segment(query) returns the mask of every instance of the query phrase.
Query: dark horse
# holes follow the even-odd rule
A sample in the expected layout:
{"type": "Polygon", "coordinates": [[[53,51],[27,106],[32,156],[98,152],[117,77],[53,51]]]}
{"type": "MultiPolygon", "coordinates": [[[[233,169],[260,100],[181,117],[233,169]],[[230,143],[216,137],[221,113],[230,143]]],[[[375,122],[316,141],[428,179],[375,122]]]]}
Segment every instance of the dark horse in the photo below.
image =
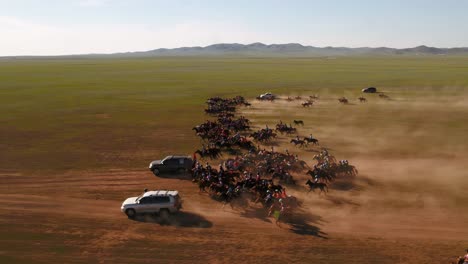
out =
{"type": "Polygon", "coordinates": [[[295,146],[300,145],[298,146],[303,147],[307,145],[306,141],[303,140],[291,139],[290,143],[293,143],[295,146]]]}
{"type": "Polygon", "coordinates": [[[314,145],[319,145],[319,143],[318,139],[315,138],[305,137],[304,140],[305,141],[308,143],[312,143],[314,145]]]}
{"type": "Polygon", "coordinates": [[[348,104],[349,101],[347,101],[349,100],[344,97],[338,99],[339,102],[344,104],[348,104]]]}
{"type": "Polygon", "coordinates": [[[311,191],[315,191],[315,189],[320,189],[320,193],[325,192],[325,193],[328,192],[328,187],[326,183],[322,183],[318,182],[315,183],[309,180],[307,180],[306,185],[308,185],[310,189],[309,192],[311,191]]]}
{"type": "Polygon", "coordinates": [[[221,150],[217,148],[211,148],[205,151],[199,150],[199,149],[194,152],[202,157],[208,157],[212,159],[215,159],[221,156],[221,150]]]}
{"type": "Polygon", "coordinates": [[[303,127],[304,123],[302,120],[293,120],[294,124],[297,125],[302,125],[303,127]]]}

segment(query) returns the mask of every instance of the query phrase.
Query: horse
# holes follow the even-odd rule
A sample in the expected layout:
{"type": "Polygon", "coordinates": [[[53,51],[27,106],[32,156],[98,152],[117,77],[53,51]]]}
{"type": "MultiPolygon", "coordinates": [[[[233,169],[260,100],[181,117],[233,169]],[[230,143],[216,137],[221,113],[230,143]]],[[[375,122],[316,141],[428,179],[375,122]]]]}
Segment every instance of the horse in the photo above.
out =
{"type": "Polygon", "coordinates": [[[302,99],[302,97],[300,96],[296,96],[295,99],[298,100],[302,99]]]}
{"type": "Polygon", "coordinates": [[[206,192],[206,188],[210,186],[211,183],[208,181],[203,179],[199,181],[198,180],[199,189],[199,193],[204,192],[206,192]]]}
{"type": "Polygon", "coordinates": [[[314,104],[312,103],[314,102],[308,102],[310,101],[306,102],[303,102],[301,105],[304,107],[309,107],[314,104]]]}
{"type": "Polygon", "coordinates": [[[211,158],[211,159],[215,159],[221,156],[221,150],[217,148],[211,148],[204,151],[199,149],[195,151],[195,154],[199,154],[202,158],[207,156],[211,158]]]}
{"type": "Polygon", "coordinates": [[[307,142],[303,140],[291,139],[290,143],[292,143],[296,146],[299,145],[301,147],[305,147],[307,144],[307,142]]]}
{"type": "Polygon", "coordinates": [[[309,170],[305,173],[307,174],[314,178],[321,180],[326,183],[329,182],[333,181],[334,177],[334,176],[330,174],[323,170],[318,170],[318,172],[315,168],[312,172],[312,170],[309,170]]]}
{"type": "Polygon", "coordinates": [[[273,179],[277,178],[281,181],[287,184],[295,185],[295,181],[292,176],[288,173],[284,173],[274,172],[271,177],[271,179],[273,179]]]}
{"type": "Polygon", "coordinates": [[[367,100],[367,99],[363,97],[360,97],[358,98],[361,103],[368,101],[367,100]]]}
{"type": "Polygon", "coordinates": [[[297,125],[302,125],[303,127],[304,123],[302,120],[293,120],[294,124],[297,125]]]}
{"type": "Polygon", "coordinates": [[[312,143],[314,145],[319,145],[319,140],[314,138],[306,137],[305,136],[304,141],[306,141],[308,143],[312,143]]]}
{"type": "Polygon", "coordinates": [[[316,192],[315,191],[315,189],[320,189],[320,193],[325,192],[325,193],[328,192],[328,187],[326,183],[322,183],[318,182],[315,183],[309,180],[307,180],[306,185],[308,185],[310,189],[309,192],[312,191],[316,192]]]}
{"type": "Polygon", "coordinates": [[[318,95],[313,95],[308,97],[311,99],[319,99],[318,95]]]}
{"type": "Polygon", "coordinates": [[[349,103],[348,99],[347,99],[344,97],[340,98],[338,100],[340,103],[347,104],[349,103]]]}
{"type": "Polygon", "coordinates": [[[389,96],[385,94],[381,93],[380,95],[379,93],[379,97],[385,99],[389,99],[389,96]]]}

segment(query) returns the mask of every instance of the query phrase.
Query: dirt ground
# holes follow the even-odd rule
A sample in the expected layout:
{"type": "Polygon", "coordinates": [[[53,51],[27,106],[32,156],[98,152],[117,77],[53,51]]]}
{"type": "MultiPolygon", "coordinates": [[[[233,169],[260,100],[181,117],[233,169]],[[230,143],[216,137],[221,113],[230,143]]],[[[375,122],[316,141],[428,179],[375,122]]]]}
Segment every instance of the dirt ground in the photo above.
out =
{"type": "MultiPolygon", "coordinates": [[[[359,174],[355,180],[344,180],[335,184],[328,194],[308,193],[303,183],[308,178],[304,175],[295,175],[299,186],[287,188],[289,193],[298,197],[304,203],[289,223],[283,223],[280,228],[261,210],[239,206],[225,207],[198,190],[185,174],[174,177],[156,177],[147,169],[129,171],[118,168],[111,170],[70,171],[50,174],[0,171],[0,227],[3,235],[0,239],[0,263],[269,263],[449,263],[468,247],[467,213],[468,157],[465,127],[447,126],[447,114],[453,121],[468,116],[466,97],[448,105],[432,98],[406,100],[398,95],[391,95],[392,100],[382,100],[377,97],[370,97],[367,103],[360,104],[355,100],[349,105],[340,105],[335,98],[320,98],[312,108],[301,108],[300,101],[254,102],[252,107],[243,109],[241,113],[253,121],[257,129],[267,124],[273,126],[279,119],[289,123],[294,119],[302,119],[306,125],[297,129],[302,137],[311,133],[339,159],[347,159],[358,168],[359,174]],[[178,189],[184,200],[183,212],[174,217],[171,225],[161,226],[153,216],[142,216],[130,221],[119,209],[124,198],[140,194],[144,188],[155,189],[178,189]]],[[[298,149],[287,143],[289,137],[281,136],[274,148],[281,151],[287,149],[312,165],[312,157],[321,147],[298,149]]]]}

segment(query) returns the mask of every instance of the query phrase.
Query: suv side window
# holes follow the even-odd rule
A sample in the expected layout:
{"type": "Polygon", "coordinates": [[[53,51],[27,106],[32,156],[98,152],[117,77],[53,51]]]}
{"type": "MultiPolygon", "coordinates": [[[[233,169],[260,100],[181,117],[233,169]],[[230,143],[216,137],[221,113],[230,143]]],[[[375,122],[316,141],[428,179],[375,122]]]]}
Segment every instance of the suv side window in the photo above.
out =
{"type": "Polygon", "coordinates": [[[173,166],[177,165],[177,160],[175,159],[169,159],[165,161],[165,165],[169,166],[173,166]]]}
{"type": "Polygon", "coordinates": [[[151,197],[144,197],[140,199],[139,203],[142,204],[147,204],[151,203],[151,197]]]}
{"type": "Polygon", "coordinates": [[[154,201],[156,203],[166,203],[170,202],[170,198],[167,196],[156,196],[154,201]]]}

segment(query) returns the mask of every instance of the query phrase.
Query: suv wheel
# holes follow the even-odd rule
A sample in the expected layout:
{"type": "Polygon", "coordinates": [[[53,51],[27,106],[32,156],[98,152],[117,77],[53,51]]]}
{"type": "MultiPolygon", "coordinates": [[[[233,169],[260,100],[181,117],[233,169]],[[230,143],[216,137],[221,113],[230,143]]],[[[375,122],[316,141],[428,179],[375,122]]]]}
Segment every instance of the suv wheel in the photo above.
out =
{"type": "Polygon", "coordinates": [[[159,214],[161,221],[162,224],[169,224],[169,220],[170,214],[168,209],[161,209],[159,212],[159,214]]]}
{"type": "Polygon", "coordinates": [[[134,209],[127,209],[125,212],[128,217],[128,218],[132,218],[133,219],[136,215],[136,213],[134,209]]]}
{"type": "Polygon", "coordinates": [[[153,170],[153,172],[155,176],[159,176],[160,174],[160,170],[156,168],[153,170]]]}

